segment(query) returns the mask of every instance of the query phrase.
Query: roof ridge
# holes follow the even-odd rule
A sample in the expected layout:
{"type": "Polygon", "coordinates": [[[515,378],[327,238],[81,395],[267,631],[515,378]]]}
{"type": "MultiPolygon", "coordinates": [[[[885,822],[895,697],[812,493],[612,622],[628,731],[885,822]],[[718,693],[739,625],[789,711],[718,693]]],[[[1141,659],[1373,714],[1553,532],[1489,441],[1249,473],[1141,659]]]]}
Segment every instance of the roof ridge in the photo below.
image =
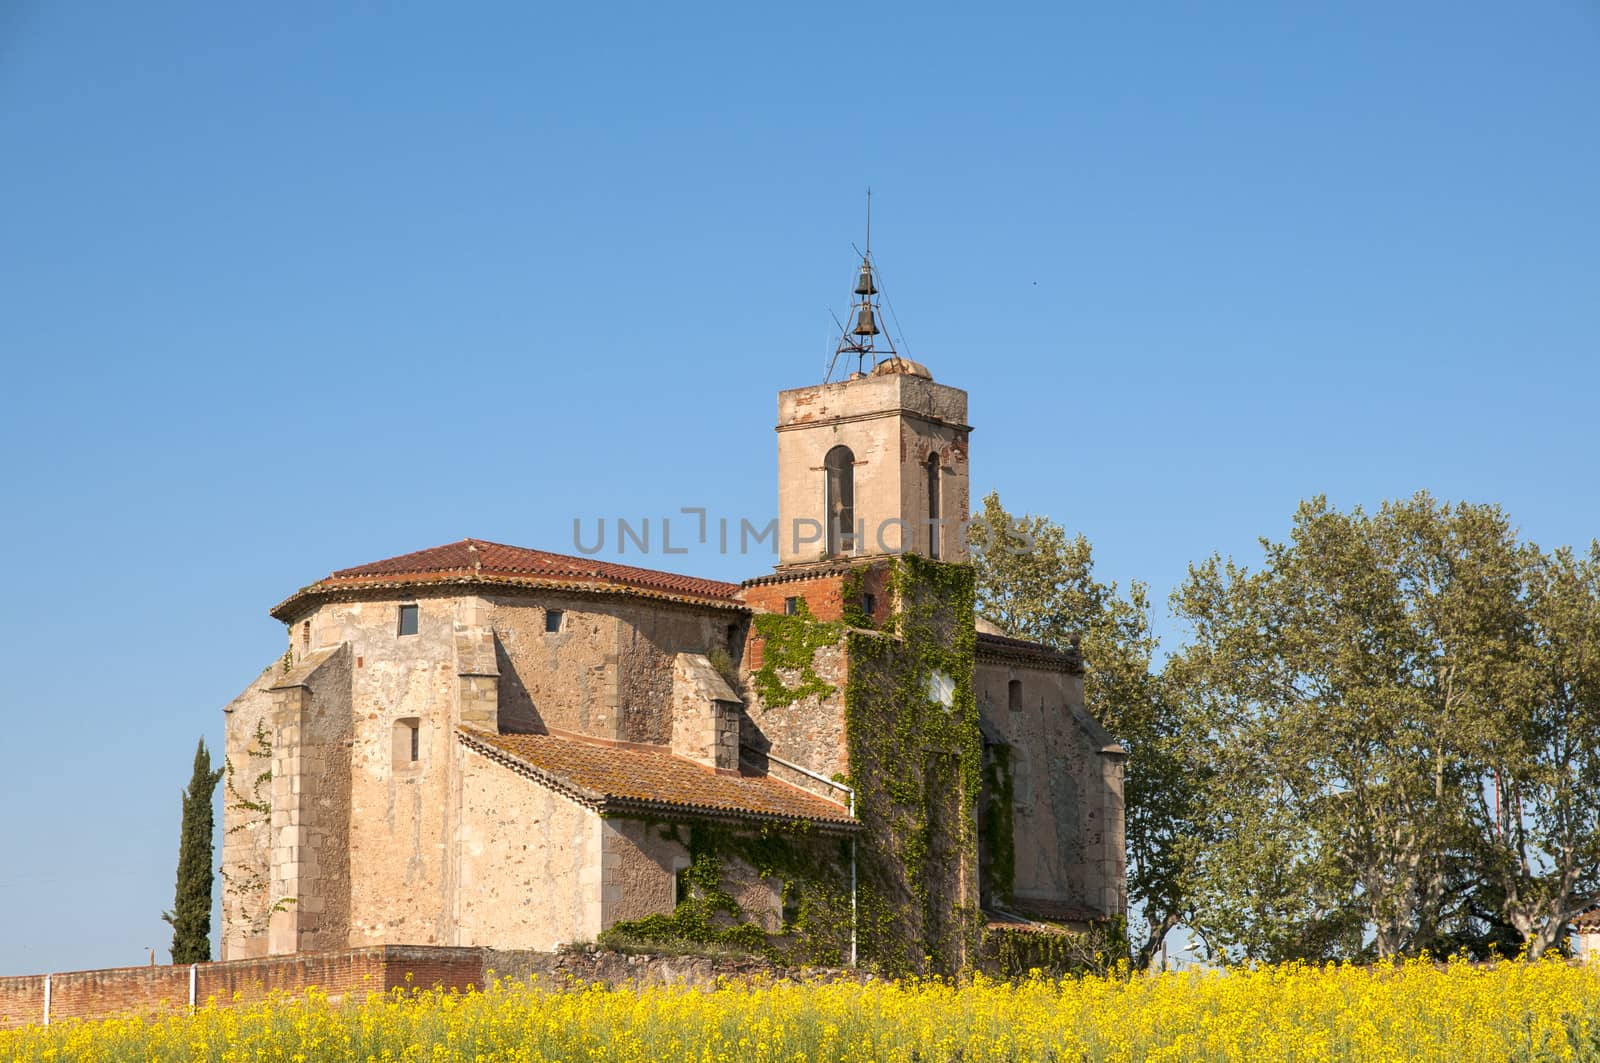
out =
{"type": "Polygon", "coordinates": [[[637,565],[590,556],[561,553],[537,547],[523,546],[468,536],[455,541],[403,552],[390,557],[334,570],[329,577],[333,578],[403,558],[427,554],[457,546],[484,546],[541,556],[545,558],[587,567],[594,576],[606,576],[609,568],[613,574],[619,571],[691,580],[703,583],[722,585],[734,590],[741,586],[738,582],[637,565]]]}

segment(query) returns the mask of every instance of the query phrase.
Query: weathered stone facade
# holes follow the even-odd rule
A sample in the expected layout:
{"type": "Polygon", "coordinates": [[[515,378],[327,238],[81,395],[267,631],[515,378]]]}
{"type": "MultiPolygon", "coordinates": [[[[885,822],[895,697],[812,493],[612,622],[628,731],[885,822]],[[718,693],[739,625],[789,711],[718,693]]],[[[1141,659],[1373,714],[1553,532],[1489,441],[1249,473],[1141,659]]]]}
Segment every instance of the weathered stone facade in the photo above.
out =
{"type": "Polygon", "coordinates": [[[905,548],[961,569],[966,556],[960,524],[968,509],[966,396],[908,363],[779,396],[780,566],[739,586],[469,540],[338,572],[299,591],[273,610],[289,629],[289,649],[227,707],[222,958],[229,959],[389,944],[539,949],[595,938],[616,924],[671,913],[685,900],[686,872],[716,843],[720,891],[738,920],[790,939],[828,926],[840,957],[855,947],[855,907],[836,885],[862,874],[918,897],[920,929],[959,966],[982,905],[1066,923],[1120,915],[1124,905],[1120,747],[1083,711],[1082,670],[1075,656],[977,632],[970,611],[940,620],[937,641],[970,647],[951,675],[923,675],[929,655],[912,651],[894,555],[905,548]],[[898,700],[877,726],[898,727],[922,713],[943,737],[926,779],[975,780],[979,726],[986,762],[1003,748],[1012,803],[1004,889],[981,889],[975,817],[983,805],[941,790],[914,845],[883,832],[900,819],[854,815],[855,791],[876,792],[850,751],[871,750],[863,691],[898,700]],[[795,544],[788,528],[840,512],[840,498],[864,531],[831,557],[817,543],[795,544]],[[770,856],[789,834],[826,873],[813,884],[770,856]],[[805,653],[778,643],[778,617],[802,629],[805,653]],[[915,849],[917,866],[901,876],[886,864],[915,849]],[[937,724],[970,703],[972,723],[937,724]],[[858,852],[856,838],[879,838],[873,851],[858,852]],[[848,447],[848,467],[827,454],[848,447]]]}
{"type": "Polygon", "coordinates": [[[969,513],[967,396],[963,390],[935,383],[922,367],[903,361],[883,362],[873,373],[839,382],[783,391],[779,396],[779,554],[782,565],[800,564],[829,556],[865,557],[912,551],[955,563],[966,560],[966,540],[960,530],[969,513]],[[857,535],[852,549],[829,551],[825,531],[831,520],[825,465],[827,454],[836,447],[848,448],[854,468],[854,518],[847,522],[857,535]],[[937,490],[930,490],[929,459],[937,465],[937,490]]]}

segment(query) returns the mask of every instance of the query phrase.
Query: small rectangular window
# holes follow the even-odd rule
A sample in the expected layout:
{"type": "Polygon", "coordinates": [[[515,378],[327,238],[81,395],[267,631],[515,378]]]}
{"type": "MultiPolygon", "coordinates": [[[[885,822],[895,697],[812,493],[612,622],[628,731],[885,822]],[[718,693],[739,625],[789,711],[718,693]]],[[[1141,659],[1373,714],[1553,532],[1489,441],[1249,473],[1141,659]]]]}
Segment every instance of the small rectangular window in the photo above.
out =
{"type": "Polygon", "coordinates": [[[302,623],[302,648],[308,650],[310,646],[311,632],[311,623],[309,620],[302,623]]]}
{"type": "Polygon", "coordinates": [[[784,883],[781,896],[781,917],[783,927],[787,930],[797,923],[801,914],[801,884],[797,881],[791,880],[784,883]]]}
{"type": "Polygon", "coordinates": [[[788,597],[784,599],[784,611],[785,615],[797,615],[799,611],[799,605],[800,599],[797,597],[788,597]]]}
{"type": "Polygon", "coordinates": [[[692,886],[689,880],[690,860],[680,857],[674,859],[674,905],[680,904],[692,898],[692,886]]]}
{"type": "Polygon", "coordinates": [[[1008,707],[1010,711],[1017,712],[1023,709],[1022,681],[1013,679],[1008,682],[1008,707]]]}
{"type": "Polygon", "coordinates": [[[404,604],[399,607],[398,632],[400,636],[416,635],[418,631],[418,604],[404,604]]]}
{"type": "Polygon", "coordinates": [[[864,613],[869,617],[875,616],[876,603],[875,596],[869,593],[864,595],[862,607],[864,613]]]}
{"type": "Polygon", "coordinates": [[[394,726],[393,737],[393,763],[396,768],[409,767],[420,762],[420,718],[413,717],[397,720],[394,726]]]}
{"type": "Polygon", "coordinates": [[[547,609],[545,613],[545,631],[548,633],[555,633],[560,631],[562,626],[563,611],[556,609],[547,609]]]}

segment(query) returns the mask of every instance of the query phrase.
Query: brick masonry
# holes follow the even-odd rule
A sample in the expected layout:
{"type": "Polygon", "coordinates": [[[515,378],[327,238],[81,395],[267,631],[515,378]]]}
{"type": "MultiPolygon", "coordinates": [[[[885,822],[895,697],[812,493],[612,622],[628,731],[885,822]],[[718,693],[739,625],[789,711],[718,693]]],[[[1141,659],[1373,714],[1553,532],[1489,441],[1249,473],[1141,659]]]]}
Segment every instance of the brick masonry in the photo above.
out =
{"type": "MultiPolygon", "coordinates": [[[[745,602],[755,612],[784,613],[786,599],[793,597],[804,601],[809,612],[819,621],[834,622],[843,619],[844,605],[842,593],[849,565],[830,565],[813,572],[802,569],[750,581],[741,591],[745,602]]],[[[870,595],[873,601],[872,619],[876,624],[885,621],[894,611],[887,589],[889,567],[882,560],[856,562],[866,567],[861,584],[863,595],[870,595]]],[[[858,609],[863,607],[864,601],[850,603],[858,609]]],[[[750,667],[759,668],[760,662],[752,659],[750,667]]]]}
{"type": "MultiPolygon", "coordinates": [[[[194,967],[195,1000],[202,1005],[214,997],[219,1004],[256,1000],[275,990],[295,995],[314,985],[335,998],[351,991],[383,991],[404,986],[460,988],[484,983],[485,949],[387,945],[343,950],[199,964],[194,967]]],[[[43,1022],[47,976],[50,990],[50,1021],[105,1017],[127,1013],[156,1013],[186,1008],[189,1003],[190,969],[188,965],[117,968],[0,978],[0,1029],[43,1022]]]]}
{"type": "MultiPolygon", "coordinates": [[[[336,999],[348,993],[384,992],[401,987],[464,989],[488,984],[497,978],[534,979],[557,988],[572,983],[643,987],[655,985],[715,985],[721,978],[765,976],[830,980],[865,977],[856,970],[774,968],[758,960],[715,960],[703,957],[669,957],[626,955],[604,952],[545,952],[480,948],[391,945],[201,964],[195,966],[196,1001],[203,1007],[213,997],[219,1006],[256,1001],[273,990],[294,995],[314,986],[336,999]]],[[[189,1006],[189,965],[100,969],[49,975],[51,1022],[179,1011],[189,1006]]],[[[36,1024],[44,1019],[45,975],[0,977],[0,1029],[36,1024]]]]}

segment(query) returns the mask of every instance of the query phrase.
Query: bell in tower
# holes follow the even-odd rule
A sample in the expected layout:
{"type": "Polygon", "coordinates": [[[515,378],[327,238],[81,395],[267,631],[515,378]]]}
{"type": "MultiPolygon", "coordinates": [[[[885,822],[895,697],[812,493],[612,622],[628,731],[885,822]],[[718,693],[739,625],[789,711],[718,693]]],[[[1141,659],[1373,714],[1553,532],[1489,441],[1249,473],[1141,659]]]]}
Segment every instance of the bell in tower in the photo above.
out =
{"type": "MultiPolygon", "coordinates": [[[[870,304],[863,302],[859,309],[857,321],[852,331],[853,336],[870,337],[878,334],[879,330],[870,304]]],[[[862,283],[870,283],[870,278],[862,283]]]]}
{"type": "Polygon", "coordinates": [[[778,425],[779,491],[778,550],[780,571],[857,559],[865,562],[910,551],[946,562],[967,562],[966,522],[969,511],[967,396],[963,390],[935,382],[927,368],[901,355],[879,314],[882,286],[869,249],[859,257],[850,317],[839,324],[840,336],[835,358],[852,353],[866,364],[836,382],[832,365],[822,384],[780,392],[778,425]]]}

